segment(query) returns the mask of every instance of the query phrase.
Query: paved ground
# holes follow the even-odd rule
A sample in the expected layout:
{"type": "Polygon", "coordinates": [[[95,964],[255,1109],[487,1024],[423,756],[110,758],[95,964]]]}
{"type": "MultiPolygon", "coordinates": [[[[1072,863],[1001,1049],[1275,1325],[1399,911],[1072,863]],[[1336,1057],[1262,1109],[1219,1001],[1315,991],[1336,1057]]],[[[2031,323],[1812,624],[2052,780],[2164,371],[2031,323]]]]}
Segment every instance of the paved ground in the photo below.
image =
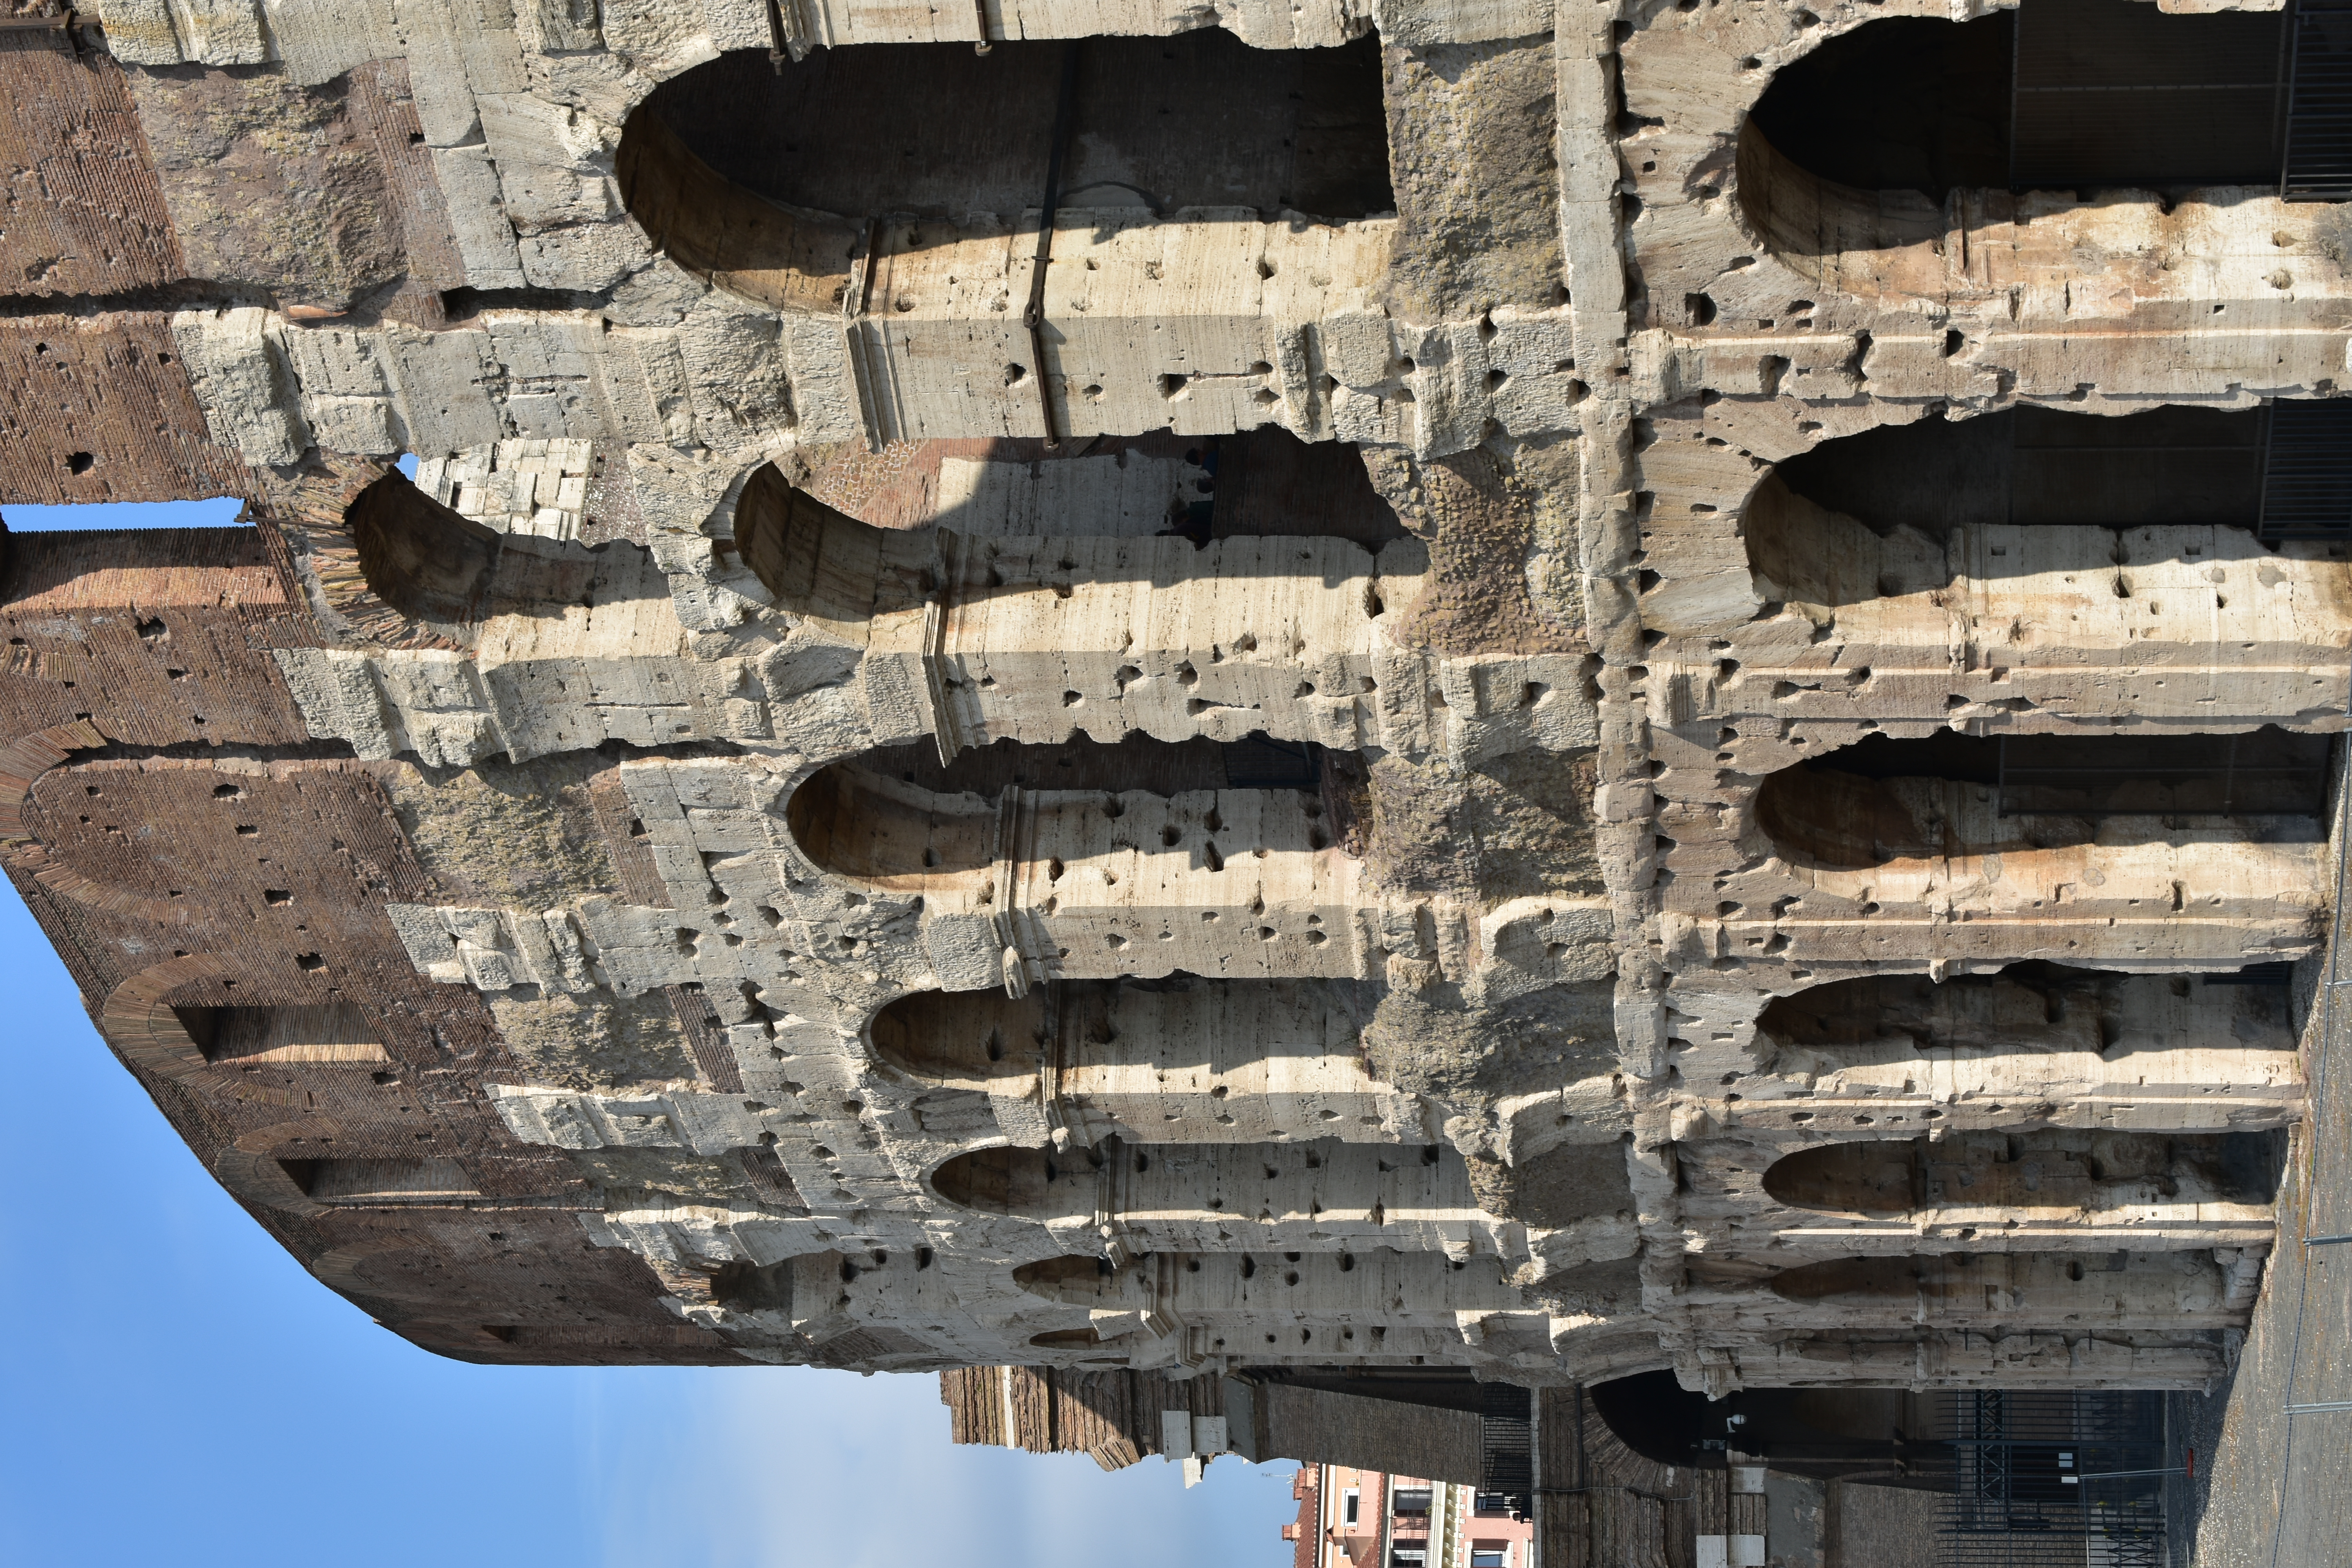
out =
{"type": "MultiPolygon", "coordinates": [[[[2316,1095],[2313,1117],[2296,1132],[2280,1205],[2281,1237],[2237,1371],[2228,1385],[2208,1396],[2179,1395],[2168,1401],[2172,1448],[2195,1447],[2198,1474],[2194,1485],[2175,1481],[2167,1499],[2168,1518],[2175,1521],[2171,1568],[2336,1568],[2352,1563],[2352,1411],[2287,1415],[2287,1404],[2352,1399],[2352,1245],[2304,1247],[2300,1237],[2352,1233],[2352,983],[2342,986],[2320,1049],[2308,1053],[2316,1095]]],[[[2352,953],[2339,973],[2352,981],[2352,953]]],[[[2308,1037],[2323,1034],[2315,1016],[2308,1037]]]]}
{"type": "Polygon", "coordinates": [[[1944,1500],[1932,1493],[1880,1487],[1835,1484],[1829,1486],[1825,1518],[1824,1568],[1936,1568],[1940,1554],[1937,1530],[1944,1500]]]}

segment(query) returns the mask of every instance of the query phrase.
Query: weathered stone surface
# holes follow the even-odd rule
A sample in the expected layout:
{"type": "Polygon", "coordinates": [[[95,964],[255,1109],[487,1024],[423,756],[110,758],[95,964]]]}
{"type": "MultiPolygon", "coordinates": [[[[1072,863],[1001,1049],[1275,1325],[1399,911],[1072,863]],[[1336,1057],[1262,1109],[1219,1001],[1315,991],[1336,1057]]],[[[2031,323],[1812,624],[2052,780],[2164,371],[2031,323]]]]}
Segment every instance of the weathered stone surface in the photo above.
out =
{"type": "Polygon", "coordinates": [[[2342,212],[2240,183],[2158,193],[1948,181],[1874,129],[1828,160],[1767,97],[1883,18],[1959,29],[1924,0],[1580,13],[1527,4],[1001,9],[983,69],[972,15],[785,5],[780,74],[761,5],[409,1],[362,18],[315,4],[105,4],[111,60],[8,67],[59,90],[17,118],[7,229],[6,500],[247,494],[251,529],[128,548],[13,536],[0,563],[0,850],[121,1054],[203,1157],[326,1279],[421,1344],[489,1360],[681,1358],[901,1369],[1119,1366],[1206,1423],[1300,1368],[1408,1367],[1553,1385],[1669,1367],[1692,1390],[1809,1383],[2190,1386],[2216,1374],[2262,1281],[2278,1133],[2300,1114],[2300,1036],[2334,884],[2326,812],[2352,587],[2343,539],[2282,536],[2257,482],[2352,364],[2342,212]],[[1044,146],[1066,58],[1082,110],[1041,250],[1044,146]],[[1181,56],[1163,81],[1104,63],[1181,56]]]}

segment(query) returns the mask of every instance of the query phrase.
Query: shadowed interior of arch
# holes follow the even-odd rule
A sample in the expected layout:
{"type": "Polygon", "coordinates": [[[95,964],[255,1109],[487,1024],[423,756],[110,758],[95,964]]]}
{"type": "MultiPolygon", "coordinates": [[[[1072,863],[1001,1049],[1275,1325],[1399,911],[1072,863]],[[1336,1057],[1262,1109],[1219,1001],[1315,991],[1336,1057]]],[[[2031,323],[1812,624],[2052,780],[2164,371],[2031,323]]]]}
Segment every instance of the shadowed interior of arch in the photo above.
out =
{"type": "Polygon", "coordinates": [[[1048,452],[1041,440],[1015,438],[917,443],[905,459],[913,479],[860,498],[865,517],[850,515],[810,493],[770,462],[751,474],[734,514],[732,547],[784,608],[825,621],[854,638],[872,616],[913,607],[945,587],[958,604],[1070,585],[1079,570],[1087,584],[1160,580],[1171,568],[1225,578],[1278,574],[1320,576],[1328,565],[1323,555],[1233,549],[1200,558],[1142,543],[1148,538],[1186,542],[1195,552],[1223,540],[1309,538],[1348,540],[1373,551],[1407,532],[1373,485],[1355,443],[1303,441],[1277,426],[1222,437],[1178,437],[1164,431],[1048,452]],[[1003,553],[993,538],[1133,541],[1114,552],[1087,551],[1083,563],[1003,553]]]}
{"type": "Polygon", "coordinates": [[[2166,840],[2184,830],[2183,819],[2221,819],[2269,842],[2320,842],[2334,739],[2268,728],[2235,735],[2163,734],[1976,736],[1946,730],[1915,740],[1875,736],[1774,773],[1758,795],[1755,820],[1791,864],[1853,869],[1935,855],[2166,840]],[[1961,823],[1962,805],[1985,821],[1961,823]]]}
{"type": "Polygon", "coordinates": [[[1052,1055],[1065,1072],[1113,1058],[1214,1076],[1226,1058],[1255,1075],[1272,1060],[1345,1054],[1354,1072],[1358,1037],[1370,1015],[1358,981],[1223,979],[1180,973],[1159,979],[1071,980],[1036,987],[1017,1000],[999,991],[917,993],[893,1002],[878,1013],[868,1028],[877,1055],[895,1068],[928,1084],[983,1089],[993,1079],[1034,1072],[1052,1055]]]}
{"type": "Polygon", "coordinates": [[[814,862],[842,875],[868,879],[913,878],[971,870],[990,864],[998,854],[995,801],[1009,787],[1063,795],[1069,810],[1097,810],[1115,820],[1124,810],[1117,796],[1136,791],[1160,796],[1242,789],[1286,794],[1302,801],[1300,842],[1277,846],[1318,850],[1344,835],[1346,827],[1331,826],[1323,797],[1321,748],[1255,738],[1234,743],[1200,739],[1168,743],[1132,732],[1112,746],[1080,738],[1056,745],[1026,745],[1008,741],[966,750],[943,765],[930,742],[877,748],[822,770],[795,790],[785,811],[794,839],[814,862]]]}
{"type": "Polygon", "coordinates": [[[1958,23],[1922,17],[1885,17],[1831,38],[1781,68],[1751,111],[1749,124],[1780,155],[1822,179],[1864,190],[1915,191],[1940,204],[1953,188],[2156,187],[2276,184],[2287,64],[2280,11],[2175,16],[2135,0],[2024,0],[2022,6],[1958,23]]]}
{"type": "Polygon", "coordinates": [[[2282,1132],[2138,1133],[2055,1130],[2017,1133],[1954,1133],[1937,1142],[1926,1137],[1831,1143],[1785,1155],[1765,1171],[1762,1187],[1776,1202],[1808,1211],[1885,1215],[1959,1209],[2079,1217],[2084,1212],[2151,1205],[2233,1205],[2258,1207],[2274,1201],[2285,1147],[2282,1132]]]}
{"type": "MultiPolygon", "coordinates": [[[[2303,538],[2304,493],[2266,495],[2273,410],[2168,406],[2116,417],[2027,406],[1962,419],[1930,416],[1832,440],[1780,462],[1749,496],[1741,524],[1751,567],[1767,599],[1836,606],[1937,590],[1960,574],[1984,580],[2041,574],[2063,584],[2112,580],[2114,567],[2344,558],[2352,541],[2280,544],[2303,538]]],[[[2307,486],[2309,509],[2340,517],[2352,509],[2340,477],[2315,472],[2307,486]]],[[[2304,422],[2344,423],[2333,401],[2293,405],[2286,443],[2299,442],[2304,422]]]]}
{"type": "Polygon", "coordinates": [[[175,1008],[175,1015],[207,1062],[254,1065],[290,1062],[387,1062],[392,1058],[381,1042],[381,1031],[360,1006],[350,1003],[314,1005],[175,1008]]]}
{"type": "Polygon", "coordinates": [[[964,43],[857,45],[821,48],[775,68],[763,51],[736,50],[667,81],[629,118],[616,163],[625,202],[656,242],[688,268],[777,307],[829,310],[840,301],[867,215],[893,214],[951,224],[1013,222],[1043,202],[1066,58],[1077,51],[1067,160],[1059,176],[1063,209],[1127,209],[1163,217],[1191,207],[1270,219],[1286,211],[1339,223],[1393,209],[1377,37],[1330,48],[1254,49],[1220,26],[1154,37],[1100,37],[1076,41],[1006,39],[980,58],[964,43]]]}
{"type": "MultiPolygon", "coordinates": [[[[1451,1145],[1346,1144],[1328,1138],[1276,1143],[1139,1144],[1108,1138],[1093,1148],[1054,1149],[992,1148],[953,1156],[932,1173],[932,1189],[949,1202],[977,1211],[1045,1222],[1096,1215],[1108,1207],[1130,1226],[1183,1235],[1192,1229],[1313,1221],[1337,1236],[1378,1234],[1391,1226],[1403,1237],[1411,1225],[1440,1215],[1456,1218],[1476,1212],[1466,1162],[1451,1145]]],[[[1594,1202],[1604,1212],[1622,1200],[1603,1188],[1594,1202]]]]}
{"type": "Polygon", "coordinates": [[[1758,1019],[1759,1037],[1774,1071],[1823,1073],[1845,1068],[1925,1062],[1961,1055],[1989,1058],[2071,1051],[2118,1065],[2145,1052],[2182,1048],[2266,1050],[2284,1059],[2293,1052],[2296,1032],[2292,994],[2284,973],[2131,974],[2028,961],[1990,974],[1957,974],[1939,983],[1924,974],[1866,975],[1831,983],[1773,999],[1758,1019]]]}

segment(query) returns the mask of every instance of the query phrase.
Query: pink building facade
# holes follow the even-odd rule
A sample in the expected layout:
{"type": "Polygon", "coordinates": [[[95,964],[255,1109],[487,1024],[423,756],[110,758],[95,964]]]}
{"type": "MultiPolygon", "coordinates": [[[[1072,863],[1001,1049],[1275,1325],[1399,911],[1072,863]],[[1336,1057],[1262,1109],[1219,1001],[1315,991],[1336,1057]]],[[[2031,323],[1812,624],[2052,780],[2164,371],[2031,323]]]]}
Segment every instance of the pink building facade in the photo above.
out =
{"type": "Polygon", "coordinates": [[[1475,1487],[1330,1464],[1307,1464],[1297,1470],[1293,1491],[1300,1501],[1297,1520],[1283,1528],[1283,1539],[1293,1543],[1293,1568],[1535,1568],[1533,1523],[1501,1498],[1482,1496],[1475,1487]]]}

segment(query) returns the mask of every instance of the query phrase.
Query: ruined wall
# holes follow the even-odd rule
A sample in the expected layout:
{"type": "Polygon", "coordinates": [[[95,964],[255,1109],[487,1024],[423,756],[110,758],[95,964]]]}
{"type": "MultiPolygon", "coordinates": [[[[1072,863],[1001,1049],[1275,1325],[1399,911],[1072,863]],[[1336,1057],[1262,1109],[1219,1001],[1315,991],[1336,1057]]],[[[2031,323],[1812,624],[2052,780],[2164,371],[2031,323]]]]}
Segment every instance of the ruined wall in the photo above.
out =
{"type": "MultiPolygon", "coordinates": [[[[98,26],[7,37],[6,163],[0,498],[40,501],[239,494],[254,521],[210,534],[5,538],[0,803],[6,861],[115,1047],[220,1179],[325,1280],[422,1345],[481,1361],[709,1360],[903,1369],[1037,1367],[1019,1400],[1096,1399],[1076,1447],[1132,1458],[1172,1400],[1256,1398],[1301,1368],[1430,1368],[1556,1387],[1670,1368],[1684,1384],[2202,1384],[2225,1369],[2262,1277],[2282,1134],[2300,1114],[2301,1025],[2326,923],[2352,544],[2280,534],[2256,478],[2337,389],[2348,349],[2335,208],[2244,189],[1871,189],[1758,102],[1817,48],[1918,7],[1396,5],[1288,12],[1018,7],[907,27],[852,7],[624,4],[403,10],[108,0],[98,26]],[[917,68],[989,132],[961,139],[869,85],[917,68]],[[1044,174],[1066,79],[1071,137],[1045,237],[1044,174]],[[1119,86],[1157,56],[1191,89],[1171,103],[1119,86]],[[2211,438],[2144,434],[2193,403],[2211,438]]],[[[958,1433],[996,1441],[1012,1380],[957,1372],[958,1433]]]]}

